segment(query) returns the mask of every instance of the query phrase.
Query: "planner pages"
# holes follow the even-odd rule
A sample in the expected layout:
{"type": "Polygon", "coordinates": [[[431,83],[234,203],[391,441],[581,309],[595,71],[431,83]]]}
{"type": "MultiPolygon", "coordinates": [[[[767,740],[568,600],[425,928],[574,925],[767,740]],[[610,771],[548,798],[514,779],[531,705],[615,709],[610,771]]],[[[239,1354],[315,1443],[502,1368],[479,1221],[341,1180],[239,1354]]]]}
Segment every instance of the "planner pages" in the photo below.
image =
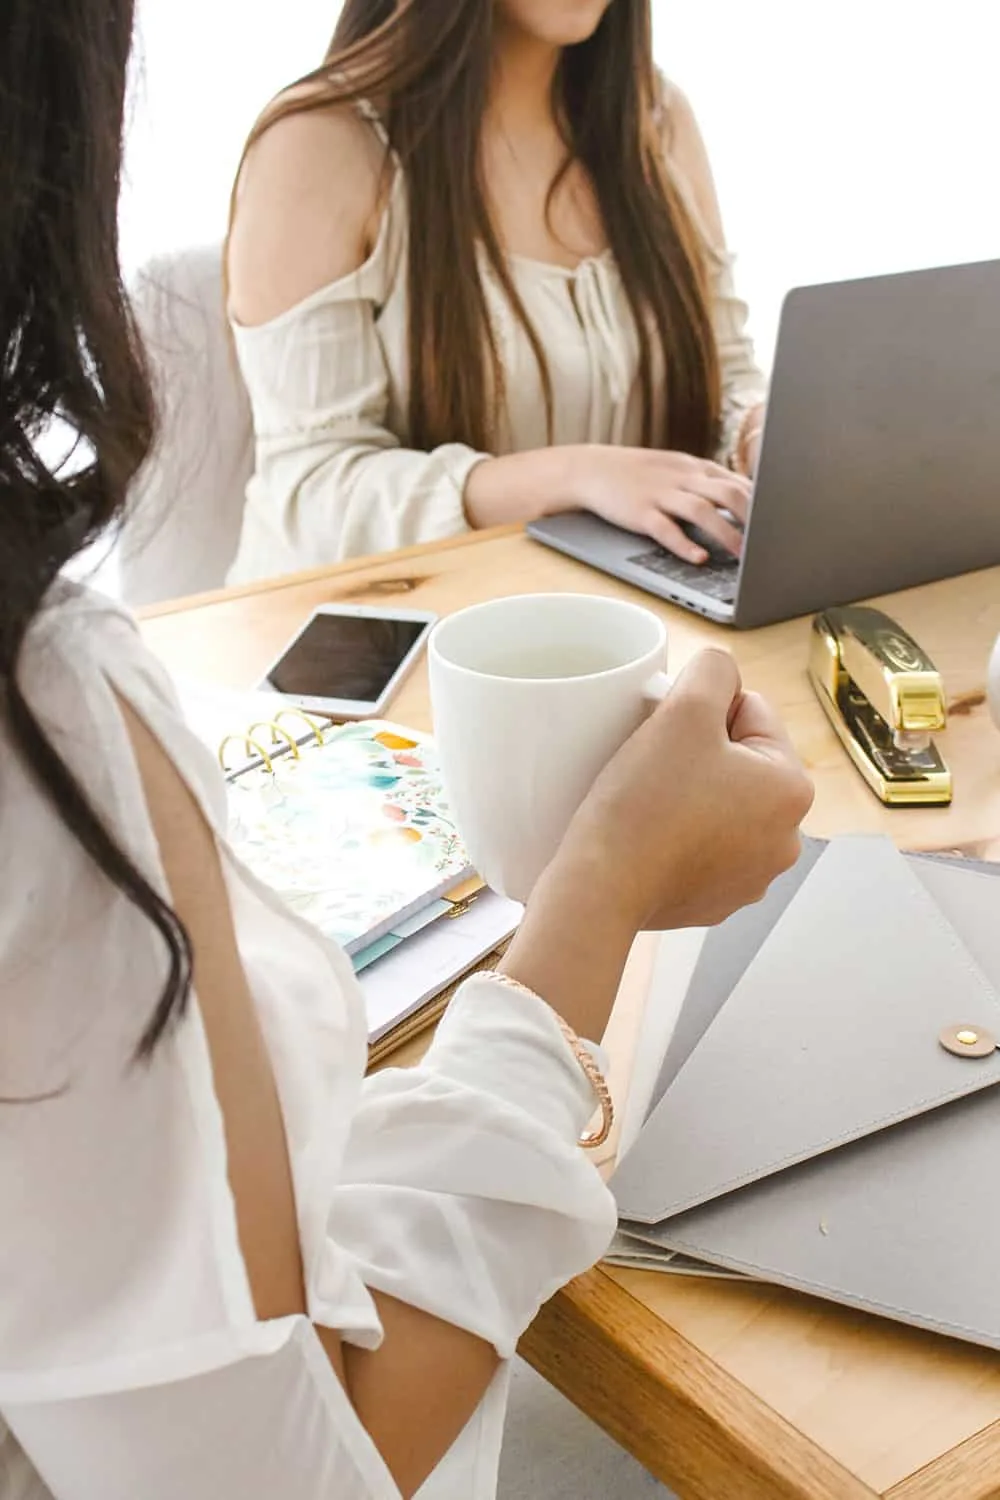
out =
{"type": "Polygon", "coordinates": [[[444,795],[435,749],[429,739],[388,723],[368,722],[338,727],[263,766],[243,772],[229,783],[230,839],[240,858],[296,911],[352,955],[365,950],[406,923],[473,874],[444,795]]]}

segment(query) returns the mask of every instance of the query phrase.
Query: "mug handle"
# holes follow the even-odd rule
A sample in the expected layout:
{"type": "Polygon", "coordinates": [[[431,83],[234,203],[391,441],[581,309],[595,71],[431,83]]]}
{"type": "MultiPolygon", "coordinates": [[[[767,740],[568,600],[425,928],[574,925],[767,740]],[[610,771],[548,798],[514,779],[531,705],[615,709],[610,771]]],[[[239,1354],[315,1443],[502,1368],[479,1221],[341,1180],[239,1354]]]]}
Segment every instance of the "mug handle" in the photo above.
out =
{"type": "Polygon", "coordinates": [[[662,702],[667,696],[674,685],[674,679],[664,671],[656,671],[643,686],[643,697],[652,707],[662,702]]]}

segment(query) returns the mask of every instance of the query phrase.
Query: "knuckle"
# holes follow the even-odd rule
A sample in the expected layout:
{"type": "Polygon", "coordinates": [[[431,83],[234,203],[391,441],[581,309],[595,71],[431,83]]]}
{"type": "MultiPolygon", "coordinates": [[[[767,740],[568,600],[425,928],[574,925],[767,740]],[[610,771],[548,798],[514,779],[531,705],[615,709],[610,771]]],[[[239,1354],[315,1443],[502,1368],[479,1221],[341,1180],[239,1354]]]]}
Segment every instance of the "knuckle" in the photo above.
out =
{"type": "Polygon", "coordinates": [[[688,508],[689,519],[706,529],[716,529],[718,522],[718,516],[717,509],[712,500],[700,494],[691,496],[688,508]]]}
{"type": "Polygon", "coordinates": [[[682,488],[669,488],[662,491],[658,497],[658,506],[661,515],[667,518],[672,516],[687,520],[691,520],[691,509],[693,498],[688,491],[682,488]]]}
{"type": "Polygon", "coordinates": [[[790,838],[785,841],[784,846],[779,854],[779,868],[778,873],[783,873],[793,868],[797,863],[801,854],[801,842],[797,830],[790,838]]]}
{"type": "Polygon", "coordinates": [[[796,783],[794,797],[795,806],[799,809],[799,818],[804,817],[812,807],[815,799],[815,785],[804,769],[799,769],[796,778],[796,783]]]}
{"type": "Polygon", "coordinates": [[[754,872],[753,876],[747,880],[743,898],[740,905],[753,905],[764,899],[776,872],[764,873],[758,870],[754,872]]]}

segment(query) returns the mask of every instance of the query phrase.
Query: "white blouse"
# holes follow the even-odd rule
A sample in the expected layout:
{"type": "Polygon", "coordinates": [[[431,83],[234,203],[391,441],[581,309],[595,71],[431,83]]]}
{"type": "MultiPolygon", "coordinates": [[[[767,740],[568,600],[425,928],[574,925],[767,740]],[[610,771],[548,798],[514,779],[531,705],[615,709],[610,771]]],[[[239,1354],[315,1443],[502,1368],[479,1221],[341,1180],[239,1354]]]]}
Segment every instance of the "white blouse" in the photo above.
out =
{"type": "MultiPolygon", "coordinates": [[[[232,325],[236,352],[253,413],[256,460],[248,490],[239,550],[228,577],[238,582],[445,538],[467,529],[462,497],[469,472],[487,456],[458,441],[425,453],[407,447],[408,371],[407,251],[409,227],[405,179],[398,167],[373,251],[361,267],[260,326],[232,325]]],[[[552,442],[640,445],[642,413],[638,342],[633,318],[615,257],[609,252],[583,260],[574,270],[516,255],[508,257],[511,276],[548,359],[554,398],[552,442]]],[[[506,390],[496,454],[544,448],[550,443],[542,382],[533,351],[484,255],[479,267],[505,373],[506,390]]],[[[741,417],[766,396],[766,385],[746,331],[747,309],[734,290],[731,255],[711,252],[712,312],[724,387],[721,455],[730,451],[741,417]]],[[[691,191],[684,193],[697,222],[691,191]]]]}
{"type": "MultiPolygon", "coordinates": [[[[275,1073],[291,1160],[309,1316],[257,1321],[237,1233],[222,1122],[197,1001],[147,1065],[136,1065],[132,1052],[164,979],[164,945],[155,930],[93,867],[0,730],[0,1493],[9,1500],[389,1500],[399,1492],[325,1357],[313,1324],[336,1328],[347,1342],[376,1348],[382,1333],[371,1291],[387,1292],[489,1340],[506,1362],[540,1303],[604,1252],[615,1223],[611,1197],[575,1141],[594,1105],[590,1089],[546,1006],[482,976],[465,983],[420,1066],[367,1078],[364,1007],[349,962],[249,875],[224,844],[224,784],[210,754],[182,724],[170,685],[128,616],[98,595],[59,583],[29,634],[21,677],[27,696],[110,829],[164,897],[166,882],[116,693],[128,701],[164,745],[218,833],[242,957],[275,1073]]],[[[421,1492],[429,1500],[474,1500],[494,1494],[507,1375],[502,1365],[481,1406],[421,1492]]]]}

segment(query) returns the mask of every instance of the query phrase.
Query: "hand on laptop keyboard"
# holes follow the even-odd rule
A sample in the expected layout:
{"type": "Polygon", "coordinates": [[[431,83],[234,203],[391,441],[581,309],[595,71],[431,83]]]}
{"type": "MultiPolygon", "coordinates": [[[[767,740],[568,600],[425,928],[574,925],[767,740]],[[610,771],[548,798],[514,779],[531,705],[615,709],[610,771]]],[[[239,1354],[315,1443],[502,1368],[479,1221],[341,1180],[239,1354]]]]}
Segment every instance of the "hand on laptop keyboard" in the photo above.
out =
{"type": "MultiPolygon", "coordinates": [[[[682,529],[694,544],[702,548],[707,554],[702,570],[714,566],[724,566],[732,569],[735,560],[732,552],[718,544],[713,537],[697,526],[682,523],[682,529]]],[[[732,516],[732,523],[742,539],[744,527],[732,516]]]]}
{"type": "Polygon", "coordinates": [[[676,451],[595,445],[569,451],[570,489],[576,490],[575,503],[626,530],[651,537],[660,547],[691,564],[704,565],[720,555],[731,559],[739,554],[751,489],[750,481],[709,460],[676,451]]]}
{"type": "Polygon", "coordinates": [[[722,603],[731,603],[735,600],[738,569],[738,561],[726,550],[716,544],[713,538],[693,526],[683,526],[685,533],[709,555],[703,564],[695,565],[658,547],[634,555],[627,560],[652,572],[693,589],[722,603]]]}
{"type": "Polygon", "coordinates": [[[702,565],[694,565],[657,547],[627,558],[629,562],[723,603],[734,603],[736,596],[738,561],[725,553],[702,565]]]}

